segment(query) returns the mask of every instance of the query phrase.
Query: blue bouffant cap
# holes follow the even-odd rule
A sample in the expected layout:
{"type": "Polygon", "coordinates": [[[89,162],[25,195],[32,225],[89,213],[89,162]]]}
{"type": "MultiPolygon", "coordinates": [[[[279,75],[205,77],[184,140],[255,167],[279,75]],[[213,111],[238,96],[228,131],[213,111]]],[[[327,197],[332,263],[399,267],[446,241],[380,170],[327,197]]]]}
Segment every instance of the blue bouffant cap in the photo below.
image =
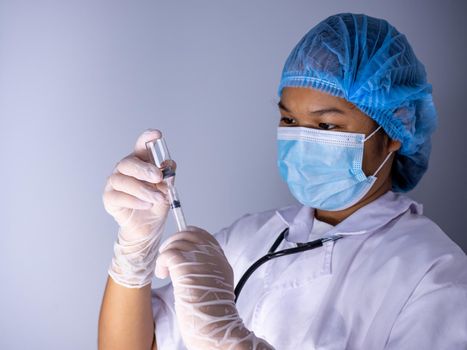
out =
{"type": "Polygon", "coordinates": [[[317,24],[299,41],[288,57],[283,68],[278,93],[280,98],[283,87],[310,87],[343,98],[355,105],[383,128],[390,138],[401,142],[401,147],[396,153],[392,176],[392,190],[398,192],[406,192],[414,188],[427,169],[431,150],[431,136],[437,125],[437,114],[432,98],[432,86],[427,82],[425,68],[415,55],[405,36],[385,20],[361,14],[341,13],[329,17],[317,24]]]}

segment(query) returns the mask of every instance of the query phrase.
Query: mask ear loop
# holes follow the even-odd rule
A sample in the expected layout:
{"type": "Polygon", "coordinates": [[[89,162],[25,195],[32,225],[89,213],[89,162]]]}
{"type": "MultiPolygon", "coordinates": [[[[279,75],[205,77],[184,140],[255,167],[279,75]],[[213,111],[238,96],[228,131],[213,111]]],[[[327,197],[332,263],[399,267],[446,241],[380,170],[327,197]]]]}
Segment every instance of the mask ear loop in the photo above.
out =
{"type": "MultiPolygon", "coordinates": [[[[378,168],[374,173],[372,176],[375,177],[376,175],[381,169],[387,161],[393,152],[392,150],[386,157],[379,167],[378,168]]],[[[379,127],[374,130],[371,134],[366,137],[363,141],[364,142],[366,141],[374,135],[382,126],[380,124],[379,127]]]]}
{"type": "Polygon", "coordinates": [[[393,152],[392,150],[386,157],[384,161],[382,163],[374,173],[372,176],[375,177],[376,175],[381,169],[390,157],[393,152]]]}
{"type": "Polygon", "coordinates": [[[370,134],[365,138],[364,138],[363,142],[364,142],[371,138],[382,126],[381,125],[370,134]]]}

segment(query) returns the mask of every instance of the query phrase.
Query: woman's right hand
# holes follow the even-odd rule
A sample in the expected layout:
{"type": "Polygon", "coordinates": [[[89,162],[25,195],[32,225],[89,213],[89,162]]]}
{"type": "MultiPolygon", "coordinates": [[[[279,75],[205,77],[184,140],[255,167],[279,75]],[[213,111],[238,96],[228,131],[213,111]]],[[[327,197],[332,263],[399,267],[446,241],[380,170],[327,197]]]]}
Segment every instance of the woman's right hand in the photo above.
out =
{"type": "Polygon", "coordinates": [[[120,226],[117,239],[114,245],[114,255],[108,271],[113,280],[123,286],[130,288],[140,288],[150,283],[154,274],[155,263],[158,253],[158,249],[164,229],[169,209],[169,202],[167,198],[167,185],[162,180],[162,171],[149,162],[149,156],[145,143],[162,136],[160,131],[148,128],[137,140],[134,151],[117,163],[112,174],[108,177],[103,196],[104,206],[107,212],[111,214],[120,226]]]}
{"type": "Polygon", "coordinates": [[[140,135],[136,142],[134,151],[116,164],[112,174],[108,177],[103,194],[103,201],[106,211],[113,216],[120,227],[119,235],[127,242],[136,242],[154,235],[162,235],[169,209],[169,203],[167,199],[167,186],[162,180],[162,171],[149,161],[149,157],[145,142],[162,137],[160,130],[148,129],[140,135]]]}

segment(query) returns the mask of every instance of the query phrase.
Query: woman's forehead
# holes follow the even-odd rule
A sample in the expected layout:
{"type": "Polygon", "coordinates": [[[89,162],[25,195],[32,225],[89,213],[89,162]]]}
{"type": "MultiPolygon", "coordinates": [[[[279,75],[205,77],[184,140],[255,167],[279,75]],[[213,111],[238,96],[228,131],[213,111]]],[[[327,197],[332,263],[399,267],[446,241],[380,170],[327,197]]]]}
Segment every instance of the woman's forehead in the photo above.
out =
{"type": "Polygon", "coordinates": [[[317,116],[322,115],[327,112],[332,112],[333,116],[341,115],[345,118],[351,118],[355,120],[355,122],[360,122],[365,124],[369,123],[371,124],[376,123],[370,117],[358,109],[355,105],[341,97],[334,96],[316,89],[305,87],[285,87],[282,91],[281,98],[278,103],[278,107],[286,112],[295,113],[301,113],[313,116],[317,116]]]}
{"type": "Polygon", "coordinates": [[[304,87],[285,87],[282,92],[280,102],[290,109],[294,108],[296,109],[310,107],[335,107],[345,109],[350,109],[354,108],[354,105],[343,98],[332,95],[312,88],[304,87]]]}

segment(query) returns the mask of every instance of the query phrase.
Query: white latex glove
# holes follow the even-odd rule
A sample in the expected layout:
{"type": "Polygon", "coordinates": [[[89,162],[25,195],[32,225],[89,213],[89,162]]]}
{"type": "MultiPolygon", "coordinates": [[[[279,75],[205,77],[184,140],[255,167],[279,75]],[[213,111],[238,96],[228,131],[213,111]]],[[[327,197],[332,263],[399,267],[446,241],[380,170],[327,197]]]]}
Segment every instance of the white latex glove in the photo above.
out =
{"type": "Polygon", "coordinates": [[[145,144],[149,140],[161,137],[161,131],[149,129],[142,133],[138,138],[133,152],[116,164],[112,174],[108,177],[103,196],[103,201],[106,211],[113,216],[119,226],[118,236],[114,246],[114,254],[108,272],[115,282],[129,288],[140,288],[150,283],[154,275],[155,263],[161,238],[165,225],[169,209],[169,203],[167,199],[167,186],[162,180],[162,171],[150,162],[145,144]]]}
{"type": "Polygon", "coordinates": [[[209,233],[197,227],[189,226],[186,231],[177,233],[166,240],[159,250],[156,266],[156,276],[162,278],[170,275],[173,285],[176,315],[181,334],[184,342],[188,349],[194,350],[223,349],[249,349],[254,350],[274,348],[264,340],[256,337],[254,333],[246,328],[238,313],[234,300],[233,271],[216,239],[209,233]]]}

